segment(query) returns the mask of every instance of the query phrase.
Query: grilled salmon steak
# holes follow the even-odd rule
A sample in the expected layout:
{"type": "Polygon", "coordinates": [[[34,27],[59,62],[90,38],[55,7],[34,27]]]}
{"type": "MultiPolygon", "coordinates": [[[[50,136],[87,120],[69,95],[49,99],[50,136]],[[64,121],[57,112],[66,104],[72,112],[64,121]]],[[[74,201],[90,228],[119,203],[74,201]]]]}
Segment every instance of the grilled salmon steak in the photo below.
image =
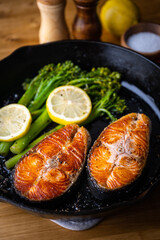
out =
{"type": "Polygon", "coordinates": [[[51,134],[44,139],[34,147],[22,157],[17,165],[16,165],[13,177],[14,187],[17,193],[26,198],[33,201],[44,201],[57,198],[65,193],[74,183],[77,179],[84,165],[87,152],[88,145],[90,138],[88,131],[84,127],[80,127],[76,124],[70,124],[62,128],[51,134]]]}
{"type": "Polygon", "coordinates": [[[100,189],[111,190],[116,190],[128,185],[134,181],[141,173],[145,165],[149,149],[150,122],[149,118],[145,114],[132,113],[123,117],[106,127],[95,142],[90,152],[88,160],[88,168],[91,181],[93,181],[93,185],[100,189]]]}

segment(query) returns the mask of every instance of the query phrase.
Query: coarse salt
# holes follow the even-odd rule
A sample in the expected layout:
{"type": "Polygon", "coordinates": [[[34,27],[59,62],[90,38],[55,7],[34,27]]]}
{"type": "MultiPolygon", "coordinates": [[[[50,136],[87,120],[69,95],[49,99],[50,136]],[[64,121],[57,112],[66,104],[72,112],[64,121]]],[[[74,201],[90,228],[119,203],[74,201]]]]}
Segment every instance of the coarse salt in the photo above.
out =
{"type": "Polygon", "coordinates": [[[154,33],[150,32],[142,32],[134,34],[129,37],[127,42],[128,46],[129,46],[134,50],[139,52],[143,52],[145,53],[150,52],[154,52],[160,50],[160,36],[154,33]]]}

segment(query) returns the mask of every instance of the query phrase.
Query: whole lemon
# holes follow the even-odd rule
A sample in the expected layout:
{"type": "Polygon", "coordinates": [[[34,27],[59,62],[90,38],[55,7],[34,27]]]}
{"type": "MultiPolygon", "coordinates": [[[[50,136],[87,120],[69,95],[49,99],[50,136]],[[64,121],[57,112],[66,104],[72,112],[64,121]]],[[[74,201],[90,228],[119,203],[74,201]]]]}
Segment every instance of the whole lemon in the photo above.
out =
{"type": "Polygon", "coordinates": [[[100,18],[102,25],[106,31],[107,31],[113,34],[113,35],[120,36],[131,26],[137,23],[138,23],[139,17],[139,11],[136,5],[130,0],[109,0],[105,2],[101,9],[100,14],[100,18]]]}

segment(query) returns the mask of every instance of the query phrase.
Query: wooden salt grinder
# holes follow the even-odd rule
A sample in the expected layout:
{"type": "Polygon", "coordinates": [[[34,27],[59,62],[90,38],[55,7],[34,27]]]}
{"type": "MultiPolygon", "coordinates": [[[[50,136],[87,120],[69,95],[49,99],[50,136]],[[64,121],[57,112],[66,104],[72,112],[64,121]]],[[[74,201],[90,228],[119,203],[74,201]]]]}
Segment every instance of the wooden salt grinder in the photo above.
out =
{"type": "Polygon", "coordinates": [[[69,33],[65,20],[64,13],[66,1],[64,0],[37,0],[37,4],[40,11],[41,17],[41,23],[39,33],[39,42],[42,43],[67,39],[69,38],[69,33]]]}
{"type": "Polygon", "coordinates": [[[75,3],[77,8],[77,14],[75,17],[72,27],[72,34],[73,38],[78,39],[96,40],[100,40],[101,32],[101,24],[97,14],[96,8],[97,6],[98,0],[74,0],[75,3]]]}

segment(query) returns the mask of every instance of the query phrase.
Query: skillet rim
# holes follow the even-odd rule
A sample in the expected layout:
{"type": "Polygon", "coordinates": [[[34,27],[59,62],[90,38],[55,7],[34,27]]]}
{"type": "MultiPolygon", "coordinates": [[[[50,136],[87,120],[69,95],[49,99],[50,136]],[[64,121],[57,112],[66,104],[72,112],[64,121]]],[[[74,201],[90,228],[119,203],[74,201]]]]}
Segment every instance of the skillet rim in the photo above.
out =
{"type": "Polygon", "coordinates": [[[91,40],[85,40],[71,39],[69,40],[63,40],[51,42],[40,44],[30,45],[22,46],[16,49],[10,54],[4,58],[0,60],[0,63],[7,60],[8,58],[12,57],[20,51],[31,48],[40,47],[44,47],[48,45],[65,43],[70,42],[77,43],[79,42],[88,43],[101,45],[105,45],[112,46],[116,48],[123,49],[123,50],[131,53],[141,57],[142,58],[150,63],[156,67],[160,70],[160,66],[148,58],[141,54],[131,49],[127,48],[124,47],[113,43],[107,42],[103,42],[91,40]]]}

